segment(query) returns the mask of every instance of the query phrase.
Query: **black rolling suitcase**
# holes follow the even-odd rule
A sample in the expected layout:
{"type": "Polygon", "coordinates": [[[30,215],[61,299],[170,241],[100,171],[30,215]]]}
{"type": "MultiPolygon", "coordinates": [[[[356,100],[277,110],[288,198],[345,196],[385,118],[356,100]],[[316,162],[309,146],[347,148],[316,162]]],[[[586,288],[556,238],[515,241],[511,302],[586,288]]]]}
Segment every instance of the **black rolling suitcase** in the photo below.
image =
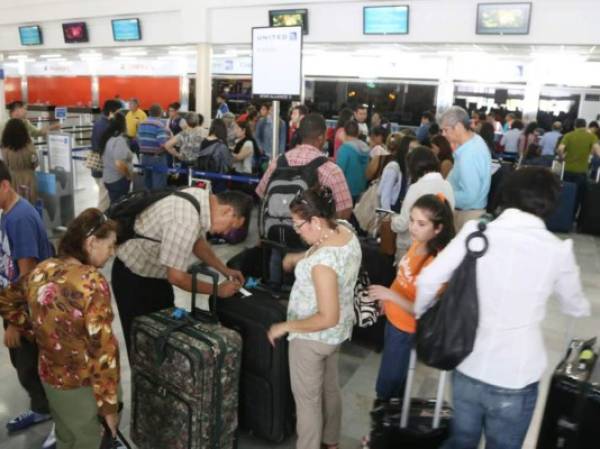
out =
{"type": "Polygon", "coordinates": [[[583,233],[595,235],[600,235],[600,170],[597,170],[595,182],[589,182],[584,196],[580,212],[578,224],[578,230],[583,233]]]}
{"type": "MultiPolygon", "coordinates": [[[[286,307],[280,299],[287,299],[287,295],[278,293],[276,297],[264,283],[260,286],[247,288],[252,295],[248,297],[239,294],[233,298],[221,302],[218,311],[220,321],[226,326],[238,331],[242,335],[243,344],[239,412],[240,427],[258,437],[273,442],[281,442],[293,433],[295,428],[294,409],[294,402],[291,390],[288,357],[288,339],[280,339],[274,348],[267,339],[267,332],[271,325],[288,319],[286,307]]],[[[242,271],[243,275],[265,279],[268,271],[268,256],[273,245],[284,250],[279,245],[263,240],[260,246],[247,249],[228,262],[229,267],[242,271]]]]}
{"type": "Polygon", "coordinates": [[[187,316],[182,309],[168,309],[135,319],[133,324],[131,338],[132,400],[131,438],[139,448],[150,449],[182,448],[189,449],[233,449],[236,444],[239,381],[242,341],[238,333],[219,324],[215,312],[217,299],[218,275],[204,266],[195,265],[189,269],[195,280],[198,273],[209,275],[212,279],[214,291],[210,298],[209,313],[196,309],[196,291],[192,291],[192,312],[187,316]]]}
{"type": "Polygon", "coordinates": [[[408,374],[402,403],[392,401],[378,405],[371,413],[372,426],[368,444],[369,449],[439,449],[448,437],[452,413],[452,409],[443,403],[447,372],[441,371],[435,400],[417,399],[411,399],[411,392],[416,362],[416,352],[412,349],[411,354],[408,374]]]}
{"type": "Polygon", "coordinates": [[[600,445],[600,365],[597,361],[597,356],[593,352],[596,339],[586,341],[573,340],[565,357],[557,367],[551,381],[537,444],[537,449],[597,449],[600,445]]]}
{"type": "Polygon", "coordinates": [[[265,261],[265,249],[260,246],[254,246],[256,247],[247,248],[242,251],[228,260],[227,267],[240,271],[246,277],[261,278],[265,269],[264,265],[265,261]]]}
{"type": "Polygon", "coordinates": [[[564,177],[565,165],[564,161],[554,161],[552,168],[553,172],[560,176],[561,182],[561,189],[558,204],[556,209],[552,215],[546,219],[546,225],[548,230],[552,232],[563,233],[570,233],[572,229],[576,210],[577,185],[574,183],[562,181],[564,177]]]}
{"type": "Polygon", "coordinates": [[[279,301],[267,293],[253,289],[249,289],[253,296],[245,297],[238,294],[236,297],[222,301],[218,310],[220,322],[225,326],[235,330],[241,334],[243,343],[239,404],[239,416],[240,428],[247,431],[260,438],[273,442],[281,442],[293,433],[295,427],[294,414],[294,402],[291,390],[288,357],[288,343],[286,339],[280,339],[274,347],[267,339],[267,332],[272,324],[286,320],[286,307],[279,301]]]}
{"type": "Polygon", "coordinates": [[[245,249],[230,259],[227,263],[227,267],[240,271],[247,278],[251,277],[258,281],[256,288],[272,295],[278,299],[287,299],[290,290],[295,280],[294,272],[289,273],[282,271],[282,282],[278,290],[275,292],[269,282],[270,263],[271,249],[278,249],[282,254],[282,259],[289,252],[302,252],[308,248],[290,248],[276,242],[268,240],[261,240],[257,246],[245,249]]]}

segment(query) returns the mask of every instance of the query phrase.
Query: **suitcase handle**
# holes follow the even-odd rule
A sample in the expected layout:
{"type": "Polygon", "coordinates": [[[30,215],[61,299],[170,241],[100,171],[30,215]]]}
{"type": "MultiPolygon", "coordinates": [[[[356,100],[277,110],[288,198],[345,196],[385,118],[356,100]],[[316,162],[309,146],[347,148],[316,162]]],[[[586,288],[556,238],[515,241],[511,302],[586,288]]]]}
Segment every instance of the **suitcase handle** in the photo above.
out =
{"type": "MultiPolygon", "coordinates": [[[[104,417],[99,417],[100,420],[105,433],[105,434],[102,440],[100,449],[108,449],[112,448],[115,440],[116,439],[112,436],[112,432],[109,427],[104,417]]],[[[120,441],[124,444],[127,449],[132,449],[130,442],[126,439],[117,427],[117,436],[120,441]]]]}
{"type": "Polygon", "coordinates": [[[203,263],[194,263],[188,269],[188,273],[192,275],[192,284],[191,295],[192,297],[191,312],[194,318],[207,322],[214,323],[218,322],[217,308],[218,288],[218,274],[203,263]],[[196,308],[197,284],[197,278],[198,274],[206,275],[212,279],[213,291],[209,298],[209,310],[207,311],[196,308]]]}
{"type": "MultiPolygon", "coordinates": [[[[400,428],[406,428],[408,425],[408,421],[410,413],[411,394],[417,358],[416,350],[412,348],[410,356],[409,367],[406,381],[401,411],[400,428]]],[[[434,413],[432,424],[432,429],[435,429],[439,428],[441,420],[441,414],[443,405],[443,401],[448,371],[441,371],[438,383],[434,413]]]]}
{"type": "Polygon", "coordinates": [[[261,245],[267,247],[281,250],[281,251],[286,253],[290,251],[290,248],[285,245],[272,240],[265,239],[261,239],[260,242],[261,245]]]}

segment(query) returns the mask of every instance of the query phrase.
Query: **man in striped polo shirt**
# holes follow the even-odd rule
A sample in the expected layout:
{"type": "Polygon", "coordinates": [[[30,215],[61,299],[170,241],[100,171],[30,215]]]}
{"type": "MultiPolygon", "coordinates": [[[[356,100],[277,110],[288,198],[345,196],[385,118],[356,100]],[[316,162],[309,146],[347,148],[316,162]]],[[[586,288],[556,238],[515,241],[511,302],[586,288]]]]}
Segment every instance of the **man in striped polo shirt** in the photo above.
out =
{"type": "Polygon", "coordinates": [[[140,148],[141,162],[144,167],[144,182],[147,190],[160,190],[166,188],[168,172],[167,155],[164,145],[171,136],[165,122],[161,119],[162,113],[161,105],[155,104],[150,107],[149,114],[149,118],[139,125],[137,135],[137,141],[140,148]]]}

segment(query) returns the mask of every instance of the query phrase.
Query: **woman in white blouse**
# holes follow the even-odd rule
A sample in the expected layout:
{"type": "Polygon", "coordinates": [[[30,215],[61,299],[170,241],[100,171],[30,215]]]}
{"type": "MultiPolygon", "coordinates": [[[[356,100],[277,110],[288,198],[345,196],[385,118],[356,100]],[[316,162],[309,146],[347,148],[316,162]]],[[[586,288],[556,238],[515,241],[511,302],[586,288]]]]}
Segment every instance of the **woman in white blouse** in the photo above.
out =
{"type": "Polygon", "coordinates": [[[440,165],[438,159],[430,148],[422,146],[416,148],[409,153],[407,160],[408,172],[413,183],[409,186],[399,214],[392,215],[391,227],[393,231],[397,233],[395,259],[397,263],[403,256],[411,245],[411,240],[409,231],[410,211],[417,200],[422,196],[428,194],[437,194],[442,193],[449,203],[453,210],[455,206],[454,193],[451,184],[443,178],[440,172],[440,165]]]}
{"type": "Polygon", "coordinates": [[[288,309],[288,321],[274,324],[268,332],[268,337],[274,345],[276,339],[288,334],[291,385],[295,400],[297,416],[297,449],[320,449],[322,444],[329,449],[339,448],[341,417],[341,397],[338,379],[338,354],[340,345],[351,336],[354,320],[353,297],[362,255],[359,241],[347,223],[336,221],[335,203],[331,190],[327,186],[306,191],[292,201],[290,207],[295,230],[310,247],[305,253],[287,255],[283,262],[284,270],[289,271],[295,267],[295,282],[291,291],[288,309]]]}
{"type": "MultiPolygon", "coordinates": [[[[560,188],[559,182],[548,169],[536,167],[526,167],[513,173],[508,177],[502,193],[502,214],[489,224],[485,233],[489,242],[488,250],[477,262],[477,288],[479,299],[479,325],[473,351],[457,368],[453,376],[453,399],[454,413],[450,439],[445,447],[460,449],[476,449],[484,432],[487,446],[502,449],[520,449],[526,435],[537,400],[539,382],[545,370],[547,361],[541,328],[547,300],[553,292],[559,301],[563,312],[574,317],[590,315],[590,306],[583,293],[571,240],[561,240],[547,230],[543,218],[548,216],[557,204],[560,188]]],[[[414,310],[418,319],[430,306],[440,288],[446,283],[465,256],[467,237],[476,230],[477,221],[469,221],[457,236],[420,275],[417,281],[417,296],[414,310]]]]}

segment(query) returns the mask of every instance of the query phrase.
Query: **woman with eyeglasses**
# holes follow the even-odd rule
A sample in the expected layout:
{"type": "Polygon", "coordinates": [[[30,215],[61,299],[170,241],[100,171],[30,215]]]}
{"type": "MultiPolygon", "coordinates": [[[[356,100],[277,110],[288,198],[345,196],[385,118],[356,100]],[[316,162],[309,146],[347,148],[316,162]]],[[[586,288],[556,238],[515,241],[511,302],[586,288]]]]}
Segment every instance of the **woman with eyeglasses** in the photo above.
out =
{"type": "Polygon", "coordinates": [[[97,209],[90,207],[73,220],[59,244],[58,257],[44,260],[25,278],[0,294],[0,314],[10,323],[32,333],[39,348],[39,374],[49,402],[51,414],[56,424],[57,448],[62,449],[99,449],[102,439],[102,426],[98,416],[104,419],[115,437],[118,420],[118,391],[120,372],[118,344],[111,327],[113,318],[109,285],[100,270],[114,253],[117,224],[97,209]]]}
{"type": "Polygon", "coordinates": [[[299,235],[310,247],[306,252],[299,254],[288,254],[283,261],[283,267],[287,271],[294,269],[296,279],[291,291],[288,309],[288,321],[274,324],[268,332],[268,337],[273,345],[278,338],[288,334],[291,384],[297,410],[297,449],[319,449],[322,444],[329,449],[339,448],[341,417],[341,397],[338,379],[338,353],[341,344],[351,336],[354,321],[353,298],[362,255],[359,241],[348,223],[336,220],[335,204],[331,190],[327,187],[319,187],[305,191],[294,199],[290,205],[294,228],[299,235]]]}

